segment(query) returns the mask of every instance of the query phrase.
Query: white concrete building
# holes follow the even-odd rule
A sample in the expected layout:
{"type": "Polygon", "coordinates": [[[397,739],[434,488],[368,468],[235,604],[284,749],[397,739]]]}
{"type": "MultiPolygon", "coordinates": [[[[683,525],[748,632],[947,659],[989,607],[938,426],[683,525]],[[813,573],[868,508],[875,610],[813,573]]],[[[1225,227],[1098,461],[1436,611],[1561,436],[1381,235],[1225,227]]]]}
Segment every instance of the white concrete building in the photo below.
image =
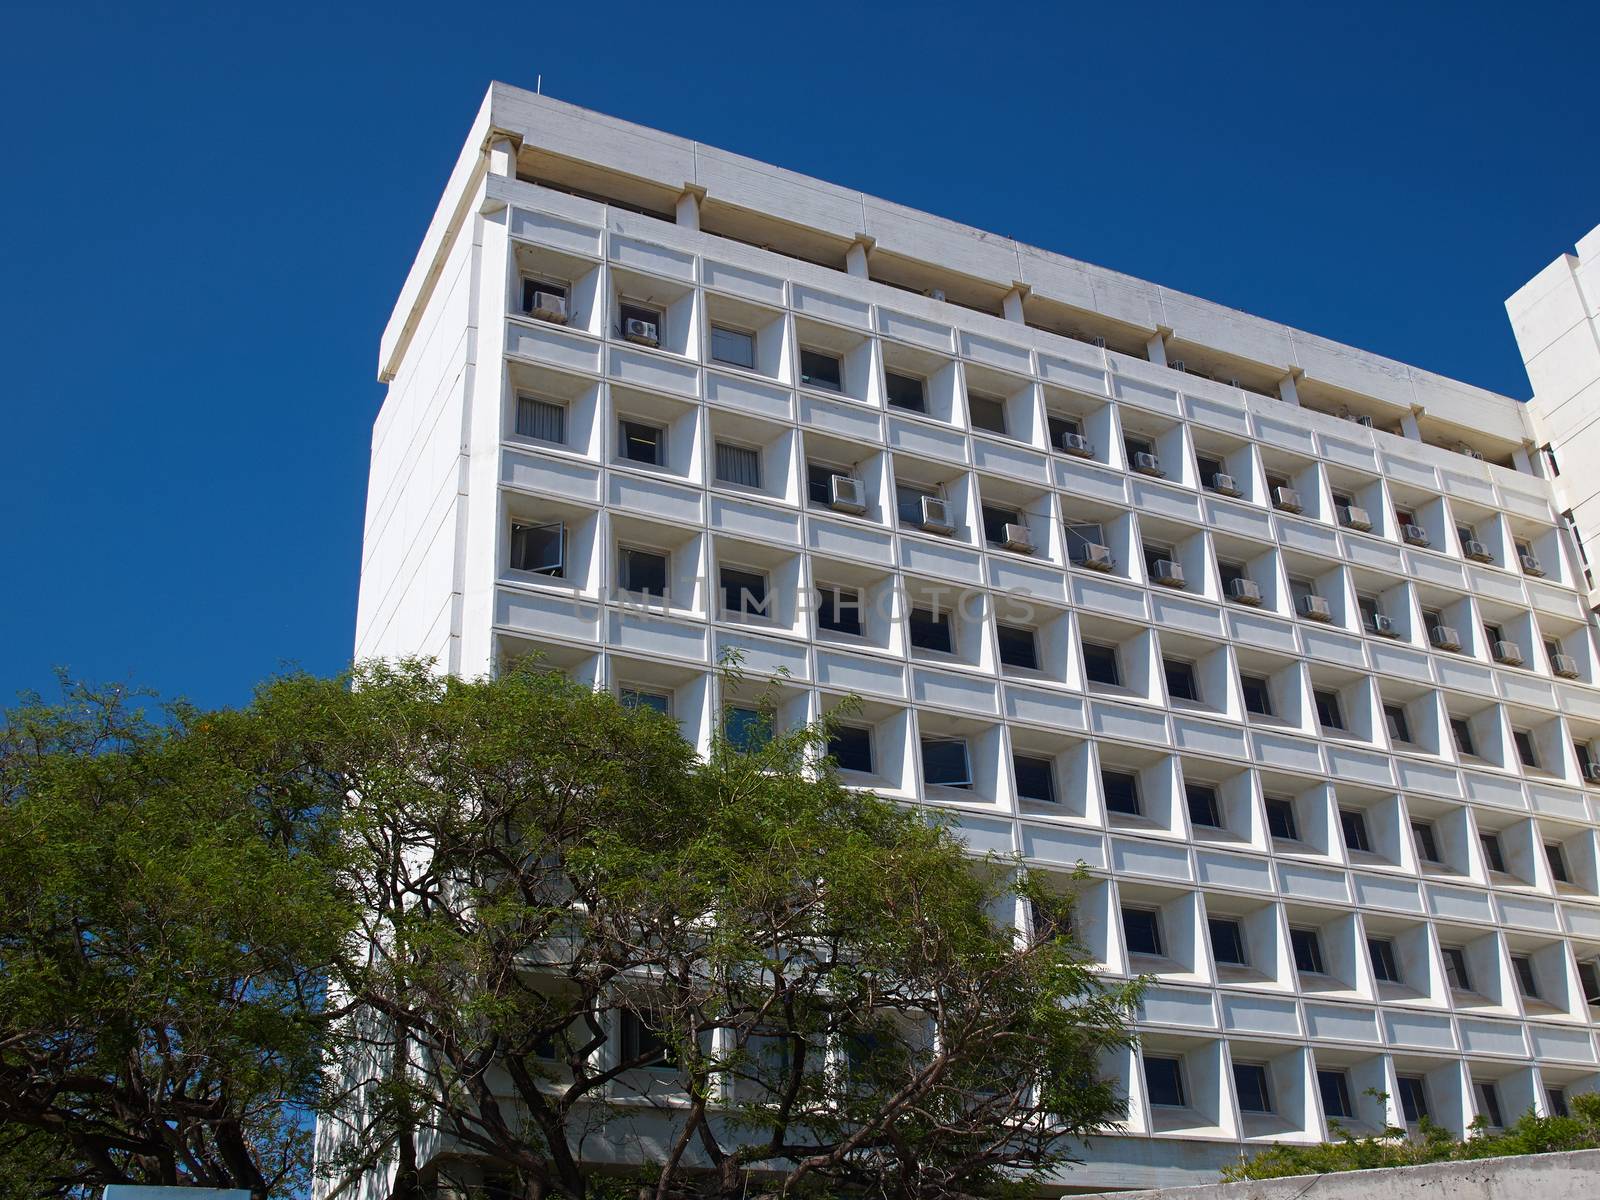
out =
{"type": "Polygon", "coordinates": [[[785,672],[786,719],[802,721],[856,693],[864,706],[838,747],[849,778],[903,801],[947,806],[977,848],[1014,852],[1046,874],[1089,865],[1082,932],[1110,975],[1151,974],[1139,1053],[1110,1064],[1131,1100],[1125,1131],[1096,1140],[1073,1188],[1201,1183],[1242,1149],[1430,1117],[1451,1129],[1552,1109],[1599,1082],[1600,670],[1584,562],[1563,513],[1600,514],[1591,478],[1571,497],[1550,464],[1597,437],[1596,236],[1511,302],[1538,394],[1532,406],[1147,283],[725,152],[496,84],[485,98],[383,337],[378,373],[390,388],[374,431],[356,654],[426,654],[468,676],[524,653],[667,710],[703,745],[719,706],[713,667],[732,648],[755,678],[785,672]]]}

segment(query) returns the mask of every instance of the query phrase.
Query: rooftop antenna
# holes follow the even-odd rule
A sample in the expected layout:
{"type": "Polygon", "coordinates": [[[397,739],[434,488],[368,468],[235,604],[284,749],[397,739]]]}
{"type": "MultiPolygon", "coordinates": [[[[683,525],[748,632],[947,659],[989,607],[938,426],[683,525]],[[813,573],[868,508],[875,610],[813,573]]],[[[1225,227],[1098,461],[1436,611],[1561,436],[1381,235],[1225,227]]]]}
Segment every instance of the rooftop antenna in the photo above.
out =
{"type": "Polygon", "coordinates": [[[536,95],[542,95],[542,74],[538,74],[536,77],[536,95]]]}

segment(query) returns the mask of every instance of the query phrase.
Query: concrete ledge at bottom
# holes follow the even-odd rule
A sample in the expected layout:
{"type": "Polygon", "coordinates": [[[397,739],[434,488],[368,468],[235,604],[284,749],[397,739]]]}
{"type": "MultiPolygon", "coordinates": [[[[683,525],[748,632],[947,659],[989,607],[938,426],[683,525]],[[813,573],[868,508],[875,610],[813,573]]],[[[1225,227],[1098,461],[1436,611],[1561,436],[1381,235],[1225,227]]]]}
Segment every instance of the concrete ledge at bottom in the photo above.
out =
{"type": "Polygon", "coordinates": [[[1600,1195],[1600,1150],[1585,1150],[1400,1167],[1137,1191],[1123,1191],[1073,1195],[1070,1200],[1091,1200],[1096,1196],[1112,1200],[1304,1200],[1579,1200],[1600,1195]]]}

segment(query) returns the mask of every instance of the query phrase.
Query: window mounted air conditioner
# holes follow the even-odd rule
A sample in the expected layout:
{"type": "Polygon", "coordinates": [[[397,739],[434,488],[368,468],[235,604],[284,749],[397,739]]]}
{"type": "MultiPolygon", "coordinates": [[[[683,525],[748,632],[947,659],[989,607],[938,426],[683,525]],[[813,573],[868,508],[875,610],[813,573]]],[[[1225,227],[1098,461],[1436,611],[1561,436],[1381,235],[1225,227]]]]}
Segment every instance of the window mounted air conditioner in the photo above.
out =
{"type": "Polygon", "coordinates": [[[1471,446],[1463,443],[1458,446],[1458,452],[1473,459],[1481,461],[1484,459],[1484,454],[1471,446]]]}
{"type": "Polygon", "coordinates": [[[921,500],[921,529],[947,535],[954,533],[954,527],[949,515],[946,502],[941,498],[925,496],[921,500]]]}
{"type": "Polygon", "coordinates": [[[1104,349],[1106,345],[1106,338],[1102,335],[1095,335],[1089,340],[1095,347],[1104,349]]]}
{"type": "Polygon", "coordinates": [[[1372,528],[1370,517],[1364,508],[1354,505],[1345,505],[1338,508],[1337,513],[1339,523],[1356,531],[1367,532],[1372,528]]]}
{"type": "Polygon", "coordinates": [[[862,481],[850,476],[839,474],[833,474],[830,479],[829,500],[830,507],[836,510],[857,515],[864,513],[866,508],[862,481]]]}
{"type": "Polygon", "coordinates": [[[1495,661],[1504,665],[1517,666],[1523,665],[1524,659],[1523,653],[1517,644],[1506,641],[1498,641],[1493,644],[1492,653],[1495,661]]]}
{"type": "Polygon", "coordinates": [[[1073,547],[1069,556],[1074,565],[1102,572],[1109,572],[1115,569],[1115,560],[1107,546],[1091,543],[1082,543],[1073,547]]]}
{"type": "Polygon", "coordinates": [[[1180,372],[1186,371],[1186,364],[1184,360],[1172,360],[1168,362],[1169,368],[1180,372]]]}
{"type": "Polygon", "coordinates": [[[1240,495],[1240,491],[1234,479],[1230,474],[1219,472],[1211,476],[1210,484],[1213,491],[1226,495],[1236,497],[1240,495]]]}
{"type": "Polygon", "coordinates": [[[556,293],[545,291],[534,291],[532,295],[528,315],[549,322],[564,325],[568,323],[569,317],[566,297],[556,293]]]}
{"type": "Polygon", "coordinates": [[[1132,466],[1133,471],[1143,474],[1158,477],[1165,477],[1165,471],[1161,468],[1157,455],[1149,452],[1136,452],[1132,466]]]}
{"type": "Polygon", "coordinates": [[[629,318],[625,323],[624,336],[627,341],[651,347],[659,347],[659,332],[657,323],[637,318],[629,318]]]}
{"type": "Polygon", "coordinates": [[[1152,567],[1152,581],[1160,585],[1177,588],[1182,588],[1187,585],[1181,565],[1170,560],[1161,559],[1155,561],[1152,567]]]}
{"type": "Polygon", "coordinates": [[[1283,511],[1298,514],[1303,511],[1302,503],[1297,491],[1293,488],[1280,486],[1273,490],[1273,502],[1275,507],[1283,511]]]}
{"type": "Polygon", "coordinates": [[[1584,775],[1586,780],[1591,783],[1600,783],[1600,761],[1592,761],[1585,764],[1584,771],[1584,775]]]}
{"type": "Polygon", "coordinates": [[[1262,596],[1259,586],[1251,580],[1241,578],[1237,578],[1230,581],[1228,588],[1229,599],[1241,604],[1253,607],[1260,606],[1262,602],[1262,596]]]}
{"type": "Polygon", "coordinates": [[[1461,651],[1462,645],[1459,634],[1455,628],[1445,625],[1435,625],[1430,631],[1429,636],[1431,644],[1438,649],[1450,651],[1461,651]]]}
{"type": "Polygon", "coordinates": [[[1546,573],[1537,557],[1532,554],[1522,554],[1520,558],[1520,563],[1524,573],[1532,576],[1541,577],[1546,573]]]}
{"type": "Polygon", "coordinates": [[[1374,418],[1368,415],[1346,413],[1344,418],[1354,423],[1369,429],[1373,428],[1374,424],[1374,418]]]}
{"type": "Polygon", "coordinates": [[[1035,550],[1029,527],[1022,524],[1007,523],[1004,527],[1003,545],[1005,549],[1030,555],[1035,550]]]}
{"type": "Polygon", "coordinates": [[[1300,615],[1306,619],[1321,622],[1330,622],[1332,618],[1331,610],[1326,600],[1318,595],[1307,595],[1299,598],[1297,607],[1300,615]]]}
{"type": "Polygon", "coordinates": [[[1381,613],[1377,613],[1372,616],[1371,630],[1375,635],[1391,638],[1398,638],[1400,634],[1399,629],[1391,618],[1381,613]]]}
{"type": "Polygon", "coordinates": [[[1414,524],[1405,524],[1401,530],[1404,541],[1412,545],[1424,547],[1430,545],[1430,537],[1424,528],[1414,524]]]}
{"type": "Polygon", "coordinates": [[[1480,562],[1492,562],[1492,556],[1487,548],[1482,542],[1475,539],[1469,539],[1463,543],[1463,553],[1467,558],[1480,562]]]}
{"type": "Polygon", "coordinates": [[[1060,441],[1062,452],[1079,457],[1090,458],[1094,456],[1094,447],[1082,433],[1067,432],[1062,434],[1060,441]]]}
{"type": "Polygon", "coordinates": [[[1559,677],[1571,679],[1579,678],[1580,673],[1576,659],[1566,654],[1557,653],[1552,656],[1551,663],[1553,673],[1559,677]]]}

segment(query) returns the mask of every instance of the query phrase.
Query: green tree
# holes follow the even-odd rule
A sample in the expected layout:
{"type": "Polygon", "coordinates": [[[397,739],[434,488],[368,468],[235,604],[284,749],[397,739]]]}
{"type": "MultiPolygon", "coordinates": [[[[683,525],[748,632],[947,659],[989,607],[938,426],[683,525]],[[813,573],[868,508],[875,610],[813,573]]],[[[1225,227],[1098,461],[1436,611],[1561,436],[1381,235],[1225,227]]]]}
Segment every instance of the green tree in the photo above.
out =
{"type": "Polygon", "coordinates": [[[297,748],[249,714],[203,714],[176,704],[149,718],[123,690],[67,687],[59,703],[28,697],[0,725],[0,1155],[11,1185],[35,1196],[74,1196],[87,1184],[135,1182],[233,1186],[285,1197],[306,1183],[309,1133],[295,1105],[313,1100],[320,1067],[321,980],[341,942],[350,906],[336,895],[328,789],[297,748]]]}
{"type": "Polygon", "coordinates": [[[394,1200],[413,1200],[438,1181],[492,1182],[508,1196],[581,1198],[615,1188],[617,1164],[643,1161],[626,1185],[642,1197],[745,1197],[792,1190],[917,1198],[992,1193],[1068,1159],[1073,1142],[1117,1117],[1120,1102],[1098,1071],[1105,1051],[1127,1043],[1131,988],[1105,989],[1065,932],[1068,901],[1030,886],[1010,861],[976,861],[929,815],[841,786],[821,758],[825,730],[769,728],[717,740],[702,763],[668,719],[553,675],[518,669],[491,683],[442,679],[414,665],[364,668],[353,691],[304,679],[265,692],[258,705],[310,730],[352,798],[346,815],[364,918],[335,989],[356,1005],[341,1031],[341,1087],[324,1114],[345,1154],[330,1158],[337,1188],[382,1161],[394,1200]],[[1036,905],[1053,935],[1020,941],[1015,918],[1022,904],[1036,905]]]}

